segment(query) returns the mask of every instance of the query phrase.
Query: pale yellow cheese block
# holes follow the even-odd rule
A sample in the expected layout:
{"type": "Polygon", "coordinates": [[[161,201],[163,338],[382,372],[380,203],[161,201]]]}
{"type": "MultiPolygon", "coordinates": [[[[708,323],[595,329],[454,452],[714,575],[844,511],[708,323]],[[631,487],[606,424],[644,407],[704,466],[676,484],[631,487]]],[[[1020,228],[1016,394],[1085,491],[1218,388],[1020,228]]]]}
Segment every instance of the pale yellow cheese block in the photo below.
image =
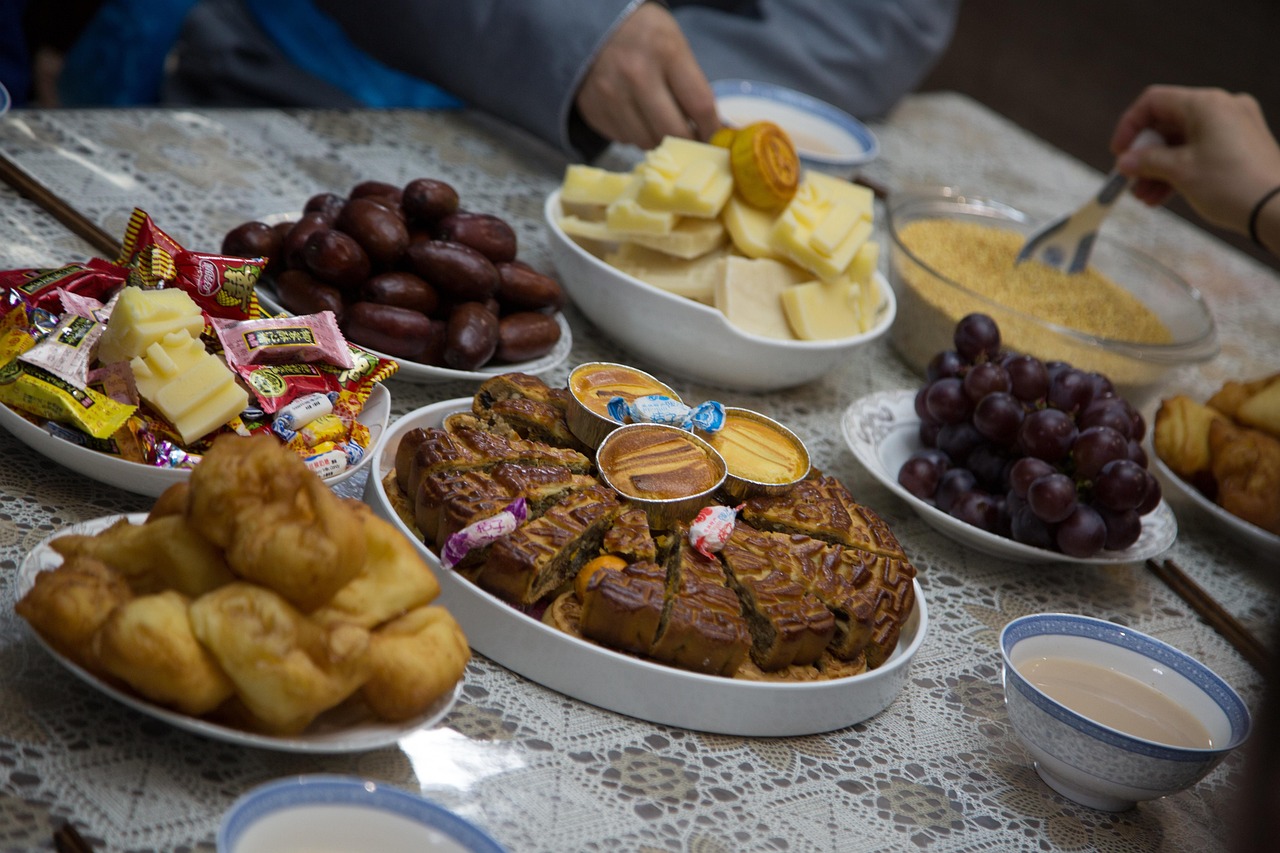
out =
{"type": "Polygon", "coordinates": [[[606,263],[644,282],[672,293],[709,305],[713,302],[716,282],[723,278],[727,250],[723,248],[714,250],[694,260],[684,260],[632,243],[623,243],[614,251],[607,254],[604,259],[606,263]]]}
{"type": "Polygon", "coordinates": [[[182,329],[168,334],[148,347],[144,353],[130,361],[139,394],[175,427],[185,443],[194,442],[227,423],[248,405],[249,395],[236,381],[234,374],[219,358],[207,352],[202,343],[182,329]]]}
{"type": "Polygon", "coordinates": [[[835,281],[846,272],[858,250],[871,237],[874,196],[870,189],[827,175],[813,171],[807,172],[795,196],[775,222],[771,236],[774,247],[792,261],[825,281],[835,281]]]}
{"type": "Polygon", "coordinates": [[[561,190],[561,200],[563,204],[607,205],[621,196],[634,177],[631,173],[620,173],[581,164],[572,164],[567,167],[561,190]]]}
{"type": "Polygon", "coordinates": [[[717,216],[733,192],[734,186],[729,150],[721,147],[676,137],[666,137],[659,145],[647,153],[645,159],[635,170],[641,181],[637,197],[639,204],[651,210],[667,211],[684,216],[711,218],[717,216]]]}
{"type": "Polygon", "coordinates": [[[873,323],[879,299],[873,283],[862,284],[844,279],[836,282],[812,281],[796,285],[782,294],[781,301],[788,324],[795,336],[803,340],[822,340],[849,337],[866,332],[873,323]]]}
{"type": "Polygon", "coordinates": [[[770,259],[759,259],[731,256],[726,259],[724,276],[717,282],[714,304],[734,326],[755,335],[789,340],[795,338],[783,309],[782,295],[809,277],[808,273],[789,264],[770,259]]]}
{"type": "Polygon", "coordinates": [[[857,284],[870,287],[872,283],[872,278],[878,266],[880,251],[880,244],[869,239],[859,249],[855,255],[847,271],[848,278],[857,284]]]}
{"type": "Polygon", "coordinates": [[[751,258],[780,258],[781,256],[774,246],[772,234],[776,217],[773,213],[759,209],[747,203],[735,194],[729,199],[721,213],[721,220],[736,249],[744,255],[751,258]]]}
{"type": "Polygon", "coordinates": [[[615,232],[664,235],[670,234],[679,218],[677,213],[667,210],[655,210],[641,203],[638,197],[641,187],[641,181],[638,177],[631,181],[621,195],[606,207],[605,222],[608,228],[615,232]]]}
{"type": "Polygon", "coordinates": [[[117,299],[98,346],[97,359],[104,364],[127,360],[142,354],[151,344],[162,339],[166,334],[179,330],[186,330],[192,338],[199,338],[205,324],[201,310],[186,292],[178,288],[153,290],[132,286],[125,286],[117,299]]]}
{"type": "Polygon", "coordinates": [[[616,243],[629,242],[678,258],[689,260],[700,257],[723,245],[726,240],[726,229],[718,219],[681,218],[668,235],[657,235],[617,232],[609,228],[607,223],[587,220],[575,215],[562,217],[559,223],[563,231],[569,235],[595,241],[616,243]]]}

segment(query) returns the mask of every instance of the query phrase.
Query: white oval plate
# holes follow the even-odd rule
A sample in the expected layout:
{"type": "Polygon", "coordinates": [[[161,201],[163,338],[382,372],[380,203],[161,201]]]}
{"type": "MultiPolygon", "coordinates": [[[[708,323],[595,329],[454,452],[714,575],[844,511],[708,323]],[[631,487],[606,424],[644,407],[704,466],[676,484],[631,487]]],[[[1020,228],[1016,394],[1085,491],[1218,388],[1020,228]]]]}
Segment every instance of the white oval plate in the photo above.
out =
{"type": "MultiPolygon", "coordinates": [[[[157,497],[173,484],[189,479],[190,470],[163,468],[131,461],[87,448],[57,437],[13,411],[6,405],[0,403],[0,426],[40,454],[74,471],[95,480],[146,496],[157,497]]],[[[391,400],[389,391],[380,384],[375,384],[358,419],[370,430],[370,445],[365,455],[358,463],[331,477],[325,478],[325,483],[333,488],[368,467],[374,450],[390,419],[391,400]]]]}
{"type": "Polygon", "coordinates": [[[1171,489],[1184,496],[1195,506],[1210,518],[1211,522],[1227,536],[1236,537],[1259,554],[1280,555],[1280,537],[1233,514],[1209,499],[1193,486],[1183,480],[1167,466],[1157,454],[1150,452],[1151,464],[1166,489],[1171,489]]]}
{"type": "Polygon", "coordinates": [[[902,464],[915,452],[923,448],[918,437],[919,419],[914,409],[915,391],[899,390],[870,394],[854,402],[844,413],[841,424],[845,439],[855,456],[877,480],[909,503],[921,518],[932,527],[960,543],[998,558],[1031,563],[1061,563],[1108,565],[1138,562],[1160,555],[1174,543],[1177,533],[1176,519],[1168,504],[1162,500],[1158,507],[1142,519],[1142,533],[1135,544],[1122,551],[1103,551],[1094,557],[1080,558],[1028,545],[976,528],[918,499],[898,483],[897,474],[902,464]]]}
{"type": "MultiPolygon", "coordinates": [[[[493,363],[471,371],[460,370],[402,360],[361,345],[365,349],[379,357],[395,361],[400,365],[394,377],[418,384],[429,384],[462,380],[482,382],[496,375],[512,372],[521,372],[536,375],[547,372],[565,361],[572,347],[572,333],[568,322],[562,312],[554,312],[554,316],[560,328],[560,338],[549,353],[537,359],[516,363],[493,363]]],[[[264,308],[276,314],[292,315],[277,300],[268,283],[262,283],[255,289],[259,300],[264,308]]]]}
{"type": "Polygon", "coordinates": [[[761,683],[700,674],[658,664],[575,638],[524,614],[441,566],[438,559],[398,517],[381,482],[394,467],[395,453],[402,437],[413,428],[439,427],[447,413],[471,410],[470,397],[431,404],[408,414],[394,424],[377,451],[365,491],[365,501],[415,543],[440,580],[442,592],[440,599],[462,626],[473,649],[533,681],[590,704],[647,721],[700,731],[741,736],[794,736],[837,730],[864,721],[888,707],[906,683],[910,663],[927,632],[927,610],[919,582],[914,583],[916,607],[903,627],[896,649],[880,668],[848,678],[802,683],[761,683]]]}
{"type": "MultiPolygon", "coordinates": [[[[174,711],[114,687],[63,656],[32,629],[31,633],[56,660],[84,682],[113,699],[137,711],[192,733],[223,742],[289,752],[332,753],[364,752],[391,745],[416,730],[433,726],[445,717],[456,703],[463,685],[461,680],[450,694],[440,699],[418,718],[400,723],[378,721],[358,700],[350,700],[320,715],[305,732],[292,736],[274,736],[240,730],[174,711]]],[[[28,553],[19,567],[15,593],[19,599],[30,590],[38,572],[55,569],[63,558],[48,545],[49,541],[63,535],[79,534],[94,535],[124,517],[133,523],[145,522],[146,513],[102,517],[72,525],[46,537],[28,553]]]]}
{"type": "Polygon", "coordinates": [[[846,171],[875,159],[879,152],[879,141],[868,127],[841,109],[804,93],[773,84],[739,79],[724,79],[711,83],[720,117],[728,126],[741,127],[756,121],[771,121],[786,130],[803,162],[816,168],[846,171]]]}

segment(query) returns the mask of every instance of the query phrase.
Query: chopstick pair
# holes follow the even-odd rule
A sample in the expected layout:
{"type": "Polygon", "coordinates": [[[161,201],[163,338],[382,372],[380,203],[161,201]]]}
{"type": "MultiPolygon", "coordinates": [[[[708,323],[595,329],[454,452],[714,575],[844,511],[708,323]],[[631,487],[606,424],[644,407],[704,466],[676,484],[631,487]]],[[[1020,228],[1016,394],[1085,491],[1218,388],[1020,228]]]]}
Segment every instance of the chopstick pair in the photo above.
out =
{"type": "Polygon", "coordinates": [[[1150,558],[1147,562],[1148,568],[1176,594],[1192,607],[1201,618],[1222,636],[1258,671],[1263,674],[1269,673],[1271,666],[1270,655],[1265,645],[1229,612],[1188,575],[1171,558],[1160,563],[1150,558]]]}
{"type": "Polygon", "coordinates": [[[64,822],[58,830],[54,832],[53,838],[55,849],[58,853],[93,853],[94,846],[84,839],[70,822],[64,822]]]}
{"type": "Polygon", "coordinates": [[[31,200],[108,259],[114,260],[121,252],[121,243],[48,188],[30,176],[6,155],[0,152],[0,179],[8,184],[22,196],[31,200]]]}

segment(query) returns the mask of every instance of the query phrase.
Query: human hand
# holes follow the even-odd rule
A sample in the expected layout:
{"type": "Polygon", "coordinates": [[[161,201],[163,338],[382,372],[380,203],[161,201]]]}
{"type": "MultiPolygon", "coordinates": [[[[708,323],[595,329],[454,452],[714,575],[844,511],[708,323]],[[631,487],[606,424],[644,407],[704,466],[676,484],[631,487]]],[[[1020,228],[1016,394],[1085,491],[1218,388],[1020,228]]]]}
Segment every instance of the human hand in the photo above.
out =
{"type": "Polygon", "coordinates": [[[714,95],[677,22],[665,8],[656,3],[643,3],[617,28],[596,57],[579,88],[575,102],[580,116],[594,131],[611,140],[652,149],[666,135],[706,140],[720,125],[715,106],[714,95]]]}
{"type": "Polygon", "coordinates": [[[1256,99],[1246,94],[1233,94],[1217,89],[1151,85],[1122,115],[1112,135],[1111,150],[1118,155],[1117,168],[1124,174],[1137,178],[1132,192],[1150,206],[1164,203],[1175,191],[1183,196],[1205,221],[1243,233],[1253,206],[1265,192],[1280,184],[1280,147],[1268,128],[1256,99]],[[1165,137],[1166,144],[1128,151],[1138,133],[1149,126],[1165,137]]]}

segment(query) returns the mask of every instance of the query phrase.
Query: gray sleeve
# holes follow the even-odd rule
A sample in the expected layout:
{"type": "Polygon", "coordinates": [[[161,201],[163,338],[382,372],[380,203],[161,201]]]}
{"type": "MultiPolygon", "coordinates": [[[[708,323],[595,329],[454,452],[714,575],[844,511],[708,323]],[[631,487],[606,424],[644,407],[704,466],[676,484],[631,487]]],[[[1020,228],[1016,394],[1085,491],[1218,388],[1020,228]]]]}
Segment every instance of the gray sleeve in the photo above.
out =
{"type": "Polygon", "coordinates": [[[883,116],[905,95],[918,86],[946,48],[953,34],[961,0],[758,0],[759,18],[730,14],[708,6],[680,5],[673,12],[709,80],[743,78],[779,84],[802,91],[838,106],[861,119],[883,116]]]}
{"type": "Polygon", "coordinates": [[[379,0],[370,3],[347,0],[315,0],[315,5],[339,23],[355,44],[387,65],[430,81],[475,107],[496,114],[572,154],[578,153],[570,139],[570,122],[576,90],[603,42],[642,0],[379,0]]]}

